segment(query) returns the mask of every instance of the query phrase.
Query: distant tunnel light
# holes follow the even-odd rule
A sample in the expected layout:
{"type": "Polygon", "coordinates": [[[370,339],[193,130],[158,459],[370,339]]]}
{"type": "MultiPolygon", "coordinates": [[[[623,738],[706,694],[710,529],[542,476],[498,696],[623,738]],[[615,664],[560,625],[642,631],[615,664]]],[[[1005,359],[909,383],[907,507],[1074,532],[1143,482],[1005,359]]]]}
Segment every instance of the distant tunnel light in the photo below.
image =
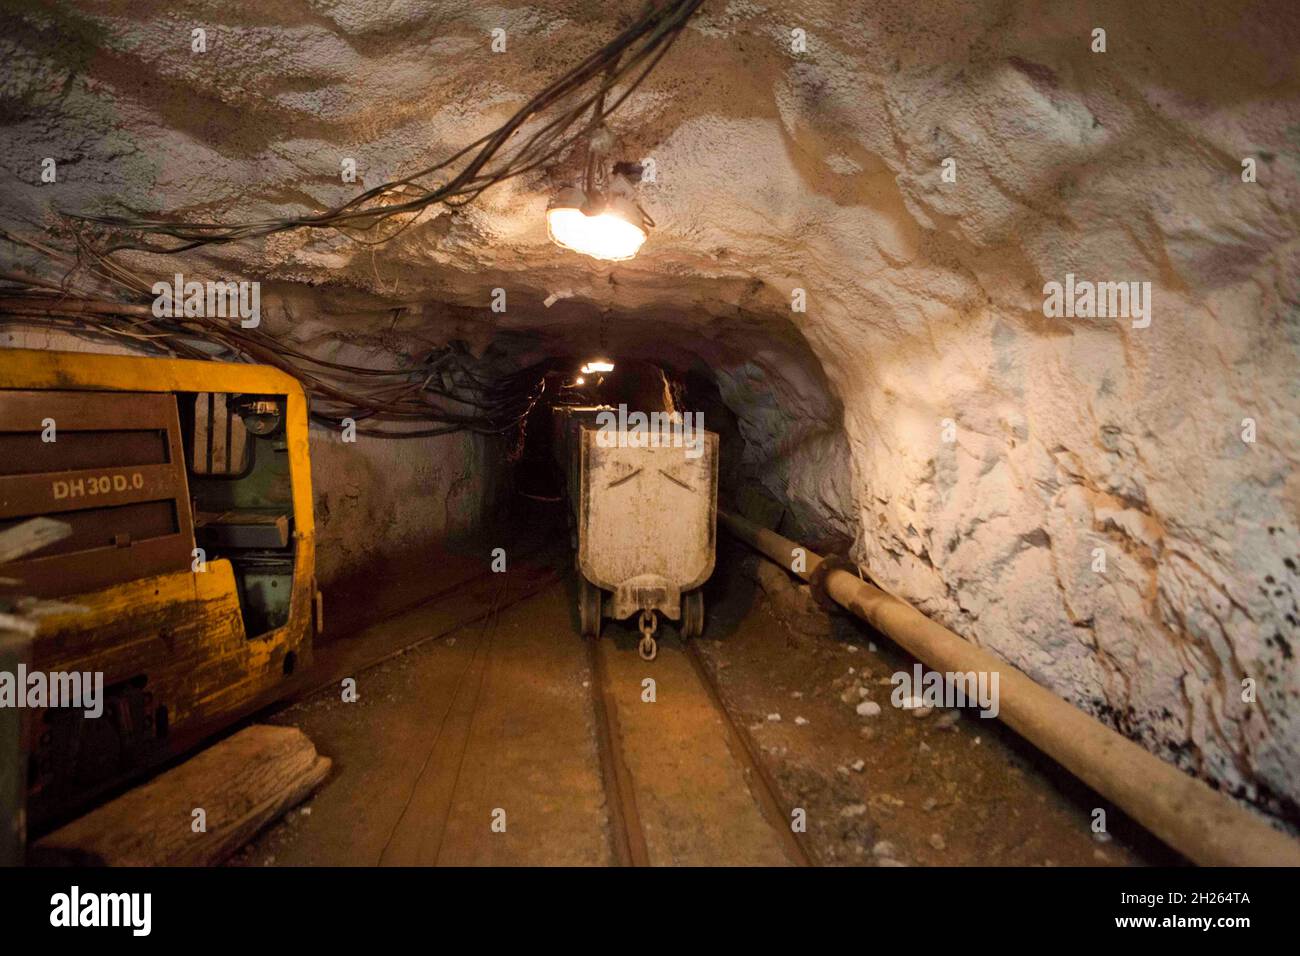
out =
{"type": "Polygon", "coordinates": [[[598,360],[592,360],[583,365],[580,370],[584,375],[612,372],[614,369],[614,363],[599,358],[598,360]]]}
{"type": "Polygon", "coordinates": [[[643,217],[636,205],[623,197],[611,196],[597,209],[592,208],[584,192],[569,187],[561,192],[547,210],[548,232],[552,240],[561,246],[597,259],[615,261],[630,259],[635,256],[648,236],[642,225],[643,217]]]}

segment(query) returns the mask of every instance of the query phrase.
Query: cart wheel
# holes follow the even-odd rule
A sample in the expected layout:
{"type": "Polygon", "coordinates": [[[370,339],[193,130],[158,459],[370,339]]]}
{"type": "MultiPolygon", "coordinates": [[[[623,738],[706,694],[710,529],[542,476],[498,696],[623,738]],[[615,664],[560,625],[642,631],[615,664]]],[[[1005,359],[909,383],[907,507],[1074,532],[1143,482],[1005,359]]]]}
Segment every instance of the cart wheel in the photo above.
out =
{"type": "Polygon", "coordinates": [[[695,638],[702,635],[704,627],[704,606],[702,590],[697,589],[683,595],[682,620],[681,633],[684,638],[695,638]]]}
{"type": "Polygon", "coordinates": [[[599,638],[602,615],[602,594],[601,590],[584,578],[580,577],[578,605],[581,632],[583,636],[599,638]]]}

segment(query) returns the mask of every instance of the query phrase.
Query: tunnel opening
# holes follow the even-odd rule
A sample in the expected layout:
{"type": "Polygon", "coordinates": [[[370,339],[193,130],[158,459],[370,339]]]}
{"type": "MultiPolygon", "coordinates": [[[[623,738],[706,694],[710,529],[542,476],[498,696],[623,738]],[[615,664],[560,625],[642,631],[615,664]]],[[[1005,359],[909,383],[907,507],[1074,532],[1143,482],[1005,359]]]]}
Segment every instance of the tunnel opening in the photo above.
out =
{"type": "Polygon", "coordinates": [[[743,463],[748,456],[734,413],[725,405],[715,379],[697,363],[683,371],[645,358],[610,362],[611,370],[582,373],[589,360],[572,355],[552,359],[529,370],[540,382],[539,400],[533,404],[520,425],[520,433],[507,456],[514,491],[529,500],[550,504],[560,503],[565,492],[556,444],[556,409],[564,406],[605,407],[617,414],[620,409],[648,416],[663,413],[681,415],[689,411],[696,426],[718,433],[720,444],[720,501],[735,501],[744,482],[743,463]]]}

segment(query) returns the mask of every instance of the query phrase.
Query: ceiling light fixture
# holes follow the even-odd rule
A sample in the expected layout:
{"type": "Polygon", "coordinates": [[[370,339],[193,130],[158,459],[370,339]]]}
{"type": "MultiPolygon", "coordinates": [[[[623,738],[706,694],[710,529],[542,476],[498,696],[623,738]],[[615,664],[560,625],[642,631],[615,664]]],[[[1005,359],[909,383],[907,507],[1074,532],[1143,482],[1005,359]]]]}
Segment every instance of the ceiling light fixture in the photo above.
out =
{"type": "MultiPolygon", "coordinates": [[[[619,162],[606,172],[605,160],[614,147],[614,137],[607,127],[598,124],[588,138],[584,187],[563,187],[547,207],[548,234],[553,241],[563,247],[600,260],[619,261],[635,257],[654,223],[637,202],[633,181],[641,178],[642,168],[639,164],[619,162]]],[[[597,119],[603,115],[603,92],[597,99],[593,112],[597,119]]]]}
{"type": "Polygon", "coordinates": [[[584,375],[600,373],[605,373],[612,372],[614,368],[614,364],[607,360],[599,359],[589,361],[582,366],[580,370],[584,375]]]}
{"type": "Polygon", "coordinates": [[[611,177],[611,187],[604,192],[594,190],[589,193],[575,187],[568,187],[560,191],[547,210],[548,233],[553,241],[561,246],[597,259],[612,261],[626,260],[635,256],[645,241],[652,223],[631,197],[632,187],[622,176],[611,177]]]}

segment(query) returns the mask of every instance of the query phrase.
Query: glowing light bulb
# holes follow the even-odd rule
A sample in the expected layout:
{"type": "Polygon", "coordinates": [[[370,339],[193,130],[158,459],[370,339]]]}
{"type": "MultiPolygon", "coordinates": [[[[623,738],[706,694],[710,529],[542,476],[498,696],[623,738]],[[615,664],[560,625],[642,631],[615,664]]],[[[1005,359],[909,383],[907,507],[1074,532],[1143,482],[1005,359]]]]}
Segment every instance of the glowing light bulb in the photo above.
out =
{"type": "Polygon", "coordinates": [[[598,210],[584,211],[588,206],[585,194],[580,189],[564,189],[547,211],[548,232],[552,240],[561,246],[598,259],[610,261],[626,260],[635,256],[647,237],[647,230],[641,225],[643,217],[634,203],[621,196],[610,197],[598,210]]]}
{"type": "Polygon", "coordinates": [[[614,363],[601,359],[589,361],[582,366],[580,370],[583,374],[604,373],[613,371],[614,367],[614,363]]]}

